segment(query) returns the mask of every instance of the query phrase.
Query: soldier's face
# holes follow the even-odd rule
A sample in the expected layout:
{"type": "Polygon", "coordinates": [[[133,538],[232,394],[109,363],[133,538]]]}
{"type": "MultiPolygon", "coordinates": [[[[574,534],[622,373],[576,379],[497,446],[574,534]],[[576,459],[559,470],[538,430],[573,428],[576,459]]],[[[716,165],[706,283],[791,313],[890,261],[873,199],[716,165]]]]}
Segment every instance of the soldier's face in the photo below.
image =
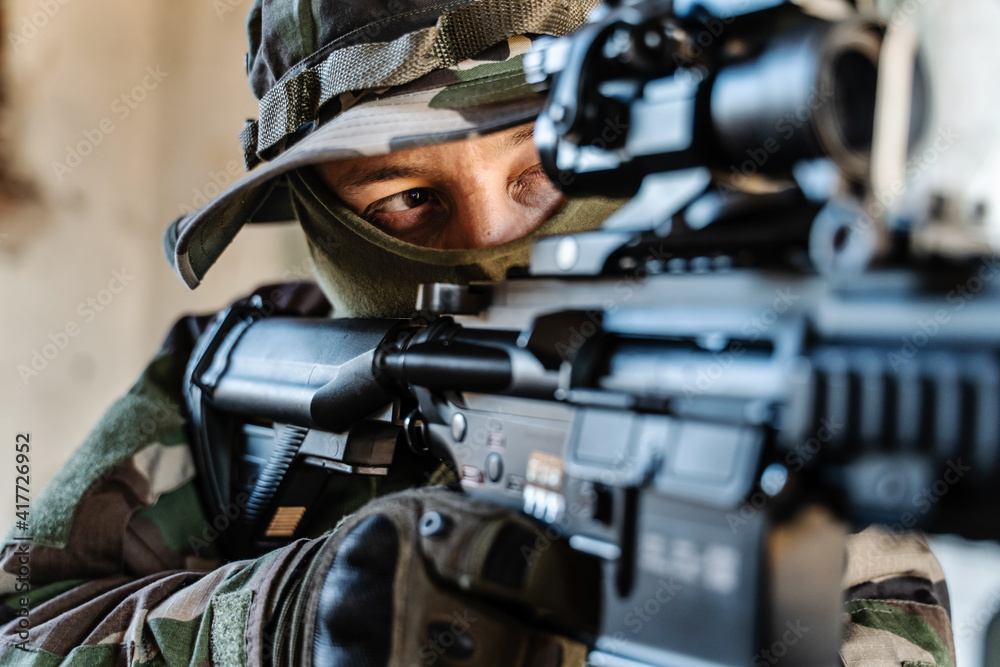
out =
{"type": "Polygon", "coordinates": [[[567,200],[544,174],[532,138],[533,123],[474,139],[406,150],[380,156],[347,159],[318,165],[316,169],[338,197],[357,214],[387,234],[412,244],[439,249],[466,249],[486,247],[510,241],[532,232],[563,207],[567,200]]]}

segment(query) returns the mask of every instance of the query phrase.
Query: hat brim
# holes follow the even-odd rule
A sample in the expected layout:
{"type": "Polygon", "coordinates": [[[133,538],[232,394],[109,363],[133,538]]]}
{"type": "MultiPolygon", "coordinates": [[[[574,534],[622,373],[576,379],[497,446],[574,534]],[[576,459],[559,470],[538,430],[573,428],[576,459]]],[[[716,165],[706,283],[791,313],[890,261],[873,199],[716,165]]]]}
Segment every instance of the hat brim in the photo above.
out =
{"type": "Polygon", "coordinates": [[[202,208],[172,222],[165,235],[164,249],[173,268],[189,288],[194,289],[243,226],[250,221],[276,221],[282,218],[281,212],[290,210],[283,175],[294,169],[338,159],[385,154],[392,151],[473,137],[532,121],[543,107],[544,97],[529,90],[521,78],[521,85],[512,87],[501,101],[455,107],[431,102],[450,86],[415,90],[410,86],[397,92],[392,91],[358,103],[322,124],[270,162],[264,163],[239,182],[231,186],[202,208]]]}

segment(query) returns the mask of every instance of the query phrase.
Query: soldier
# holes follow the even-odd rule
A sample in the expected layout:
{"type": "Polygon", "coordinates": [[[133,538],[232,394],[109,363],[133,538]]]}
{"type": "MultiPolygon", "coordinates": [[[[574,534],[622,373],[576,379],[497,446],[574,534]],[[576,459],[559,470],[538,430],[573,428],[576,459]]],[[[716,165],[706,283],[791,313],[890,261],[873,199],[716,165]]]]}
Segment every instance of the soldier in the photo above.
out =
{"type": "MultiPolygon", "coordinates": [[[[448,470],[420,462],[396,466],[385,479],[345,476],[324,496],[325,520],[310,528],[311,537],[251,560],[227,561],[220,536],[242,508],[211,516],[196,495],[194,463],[185,433],[180,385],[186,361],[207,317],[180,320],[136,384],[110,410],[34,506],[31,547],[12,533],[2,556],[0,664],[90,664],[583,665],[586,648],[573,638],[542,631],[533,619],[544,616],[584,630],[593,625],[595,601],[576,583],[595,574],[558,541],[537,549],[537,528],[526,519],[437,488],[390,492],[449,481],[448,470]],[[419,534],[417,519],[431,509],[452,517],[453,529],[438,540],[419,534]],[[24,591],[25,567],[30,570],[30,596],[24,591]],[[526,543],[538,553],[524,559],[526,543]]],[[[166,236],[167,254],[181,278],[193,289],[244,223],[297,218],[306,232],[321,292],[306,284],[268,286],[257,291],[263,314],[285,309],[316,316],[409,316],[417,283],[500,279],[509,267],[526,264],[530,243],[541,236],[595,229],[622,202],[597,198],[565,200],[541,172],[529,132],[543,100],[524,83],[520,58],[537,35],[565,35],[581,25],[593,0],[483,0],[433,5],[415,0],[316,0],[311,4],[258,0],[250,12],[248,72],[262,115],[241,133],[251,175],[200,210],[172,224],[166,236]]],[[[870,530],[851,538],[845,608],[844,664],[954,665],[947,596],[940,567],[920,538],[870,530]]]]}

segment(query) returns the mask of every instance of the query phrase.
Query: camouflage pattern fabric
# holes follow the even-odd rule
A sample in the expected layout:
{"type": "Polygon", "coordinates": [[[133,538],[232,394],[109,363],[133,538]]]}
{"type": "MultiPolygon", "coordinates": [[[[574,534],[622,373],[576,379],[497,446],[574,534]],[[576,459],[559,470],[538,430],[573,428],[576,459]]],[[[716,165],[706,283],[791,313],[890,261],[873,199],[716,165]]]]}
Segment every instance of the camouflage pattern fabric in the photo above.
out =
{"type": "Polygon", "coordinates": [[[525,34],[565,35],[579,27],[597,2],[569,4],[559,0],[472,0],[462,6],[445,9],[434,25],[405,34],[390,42],[366,42],[332,49],[328,46],[314,52],[295,65],[260,98],[259,121],[251,121],[244,136],[255,150],[248,153],[248,165],[254,154],[264,157],[287,136],[306,124],[316,120],[321,107],[341,93],[402,85],[440,68],[453,66],[506,39],[525,34]]]}
{"type": "Polygon", "coordinates": [[[840,654],[846,667],[877,667],[886,666],[921,667],[931,665],[950,667],[955,666],[955,651],[950,616],[950,603],[942,569],[923,538],[917,534],[891,531],[880,527],[872,527],[848,537],[848,562],[843,582],[846,595],[844,606],[844,640],[840,654]]]}
{"type": "MultiPolygon", "coordinates": [[[[175,325],[162,350],[130,392],[115,404],[57,479],[34,504],[32,542],[16,532],[8,536],[0,560],[0,665],[295,665],[308,645],[293,630],[316,609],[309,578],[325,572],[319,560],[329,539],[344,541],[344,531],[325,531],[348,514],[345,526],[357,526],[362,515],[351,514],[372,498],[427,482],[427,471],[403,471],[383,484],[358,486],[329,509],[330,526],[316,526],[318,537],[300,540],[256,559],[225,563],[219,556],[217,538],[227,518],[205,516],[194,488],[194,468],[180,420],[180,385],[185,359],[208,318],[187,317],[175,325]],[[31,582],[30,591],[22,591],[25,577],[31,582]]],[[[842,657],[845,666],[954,666],[954,654],[947,593],[940,567],[920,536],[870,529],[849,538],[842,657]]],[[[261,288],[262,314],[287,310],[315,316],[326,315],[330,307],[314,285],[291,284],[261,288]]],[[[438,549],[434,567],[469,586],[450,548],[438,549]]],[[[463,512],[453,499],[414,496],[416,501],[463,512]]],[[[580,656],[578,645],[564,644],[563,656],[580,656]]],[[[408,504],[397,504],[390,514],[398,518],[406,515],[408,504]]],[[[391,664],[429,664],[429,655],[391,664]]],[[[497,595],[481,585],[469,593],[497,595]]],[[[419,607],[419,596],[407,602],[419,607]]],[[[464,544],[480,543],[465,537],[464,544]]]]}

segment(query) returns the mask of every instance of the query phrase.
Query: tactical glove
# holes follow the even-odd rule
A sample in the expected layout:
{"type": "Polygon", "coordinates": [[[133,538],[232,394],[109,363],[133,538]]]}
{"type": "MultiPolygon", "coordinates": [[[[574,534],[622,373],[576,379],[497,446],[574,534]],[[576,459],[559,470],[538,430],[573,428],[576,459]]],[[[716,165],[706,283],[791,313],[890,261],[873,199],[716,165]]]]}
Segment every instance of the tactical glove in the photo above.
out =
{"type": "Polygon", "coordinates": [[[496,506],[475,502],[455,491],[438,487],[407,491],[377,499],[343,521],[332,534],[320,540],[280,625],[276,664],[334,667],[454,667],[473,666],[578,667],[585,664],[585,638],[595,629],[600,573],[595,560],[571,550],[550,528],[496,506]]]}

